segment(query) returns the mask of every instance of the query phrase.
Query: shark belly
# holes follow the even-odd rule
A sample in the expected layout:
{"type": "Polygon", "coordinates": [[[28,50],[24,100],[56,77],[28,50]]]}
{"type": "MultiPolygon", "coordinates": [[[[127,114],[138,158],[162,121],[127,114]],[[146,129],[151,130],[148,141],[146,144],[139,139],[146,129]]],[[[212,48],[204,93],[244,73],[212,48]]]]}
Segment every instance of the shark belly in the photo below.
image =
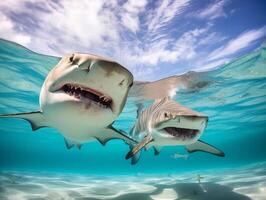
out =
{"type": "Polygon", "coordinates": [[[89,142],[96,139],[94,137],[97,130],[79,129],[69,129],[65,128],[63,129],[58,129],[61,133],[66,139],[76,143],[81,144],[89,142]]]}
{"type": "MultiPolygon", "coordinates": [[[[99,120],[95,120],[95,118],[91,118],[90,115],[86,115],[86,117],[83,116],[82,113],[70,112],[66,112],[66,110],[63,111],[65,112],[58,112],[58,110],[52,110],[56,112],[49,112],[49,109],[43,111],[44,116],[46,120],[50,127],[52,127],[58,130],[60,134],[61,134],[67,139],[80,144],[88,142],[96,139],[94,138],[100,130],[101,129],[103,129],[102,124],[101,122],[99,125],[99,120]]],[[[101,119],[100,116],[99,119],[101,119]]]]}

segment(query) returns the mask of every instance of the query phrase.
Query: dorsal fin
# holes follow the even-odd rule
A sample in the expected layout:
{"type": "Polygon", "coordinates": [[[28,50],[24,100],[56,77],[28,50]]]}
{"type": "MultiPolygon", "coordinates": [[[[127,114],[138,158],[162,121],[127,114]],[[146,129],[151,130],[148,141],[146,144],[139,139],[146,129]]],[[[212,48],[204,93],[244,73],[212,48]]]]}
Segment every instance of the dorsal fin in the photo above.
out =
{"type": "Polygon", "coordinates": [[[154,100],[153,106],[154,106],[158,107],[167,102],[170,100],[171,100],[169,96],[167,96],[161,99],[158,99],[154,100]]]}

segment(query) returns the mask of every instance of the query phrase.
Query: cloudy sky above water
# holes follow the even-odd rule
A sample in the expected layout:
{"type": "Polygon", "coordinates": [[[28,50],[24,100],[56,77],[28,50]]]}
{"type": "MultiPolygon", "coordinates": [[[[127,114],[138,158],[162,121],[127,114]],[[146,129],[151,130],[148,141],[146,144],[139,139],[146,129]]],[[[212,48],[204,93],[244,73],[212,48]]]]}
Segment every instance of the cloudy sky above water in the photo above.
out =
{"type": "Polygon", "coordinates": [[[219,66],[251,51],[259,47],[266,38],[266,4],[264,0],[245,1],[237,0],[216,0],[211,1],[205,0],[200,1],[180,0],[173,1],[167,0],[162,1],[142,0],[135,1],[107,0],[87,0],[82,1],[68,0],[1,0],[0,5],[0,37],[6,39],[14,41],[27,47],[34,51],[45,54],[60,56],[70,52],[94,53],[113,58],[131,70],[137,79],[152,80],[192,70],[207,70],[219,66]]]}

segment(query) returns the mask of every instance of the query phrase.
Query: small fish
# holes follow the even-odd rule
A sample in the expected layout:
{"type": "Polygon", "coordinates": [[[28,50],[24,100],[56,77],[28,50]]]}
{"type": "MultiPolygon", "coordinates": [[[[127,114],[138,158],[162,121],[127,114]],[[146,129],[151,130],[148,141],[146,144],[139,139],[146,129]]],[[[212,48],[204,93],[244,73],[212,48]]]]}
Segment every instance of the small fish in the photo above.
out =
{"type": "Polygon", "coordinates": [[[187,154],[182,154],[176,153],[170,156],[175,159],[182,158],[186,160],[188,160],[186,159],[190,156],[187,154]]]}

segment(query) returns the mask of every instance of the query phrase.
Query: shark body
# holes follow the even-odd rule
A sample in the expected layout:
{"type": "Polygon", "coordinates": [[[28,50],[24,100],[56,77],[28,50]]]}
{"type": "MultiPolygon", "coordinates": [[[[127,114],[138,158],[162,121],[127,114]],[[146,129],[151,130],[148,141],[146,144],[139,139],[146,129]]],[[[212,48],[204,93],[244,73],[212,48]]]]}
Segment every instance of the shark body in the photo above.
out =
{"type": "Polygon", "coordinates": [[[64,56],[54,68],[48,74],[42,86],[39,98],[40,110],[26,113],[6,114],[0,116],[1,117],[21,118],[27,120],[31,125],[33,131],[43,127],[51,127],[55,128],[61,132],[65,139],[67,148],[75,146],[80,148],[81,144],[97,139],[103,145],[111,139],[122,139],[128,142],[132,142],[130,138],[119,131],[112,127],[112,124],[121,112],[125,104],[129,90],[133,83],[133,76],[128,70],[116,62],[97,56],[89,54],[74,53],[64,56]]]}
{"type": "Polygon", "coordinates": [[[168,96],[172,98],[180,91],[192,92],[196,92],[201,90],[210,85],[214,83],[213,82],[206,72],[193,72],[191,71],[184,74],[180,75],[171,76],[158,80],[150,82],[145,81],[135,81],[133,86],[130,90],[129,95],[129,97],[133,97],[134,99],[137,103],[142,102],[146,100],[151,100],[162,99],[167,96],[168,96]]]}
{"type": "Polygon", "coordinates": [[[131,163],[136,164],[139,159],[139,151],[143,148],[147,148],[154,147],[155,155],[158,155],[162,147],[167,146],[174,146],[181,145],[185,146],[188,152],[191,153],[197,151],[202,151],[206,152],[211,153],[218,156],[224,156],[224,153],[218,149],[206,143],[199,140],[203,132],[207,125],[208,117],[198,112],[192,110],[188,108],[181,105],[167,97],[160,100],[156,100],[152,105],[143,111],[139,107],[138,113],[137,120],[131,131],[130,135],[137,140],[140,141],[136,146],[132,147],[131,151],[127,154],[126,159],[132,158],[131,163]]]}

